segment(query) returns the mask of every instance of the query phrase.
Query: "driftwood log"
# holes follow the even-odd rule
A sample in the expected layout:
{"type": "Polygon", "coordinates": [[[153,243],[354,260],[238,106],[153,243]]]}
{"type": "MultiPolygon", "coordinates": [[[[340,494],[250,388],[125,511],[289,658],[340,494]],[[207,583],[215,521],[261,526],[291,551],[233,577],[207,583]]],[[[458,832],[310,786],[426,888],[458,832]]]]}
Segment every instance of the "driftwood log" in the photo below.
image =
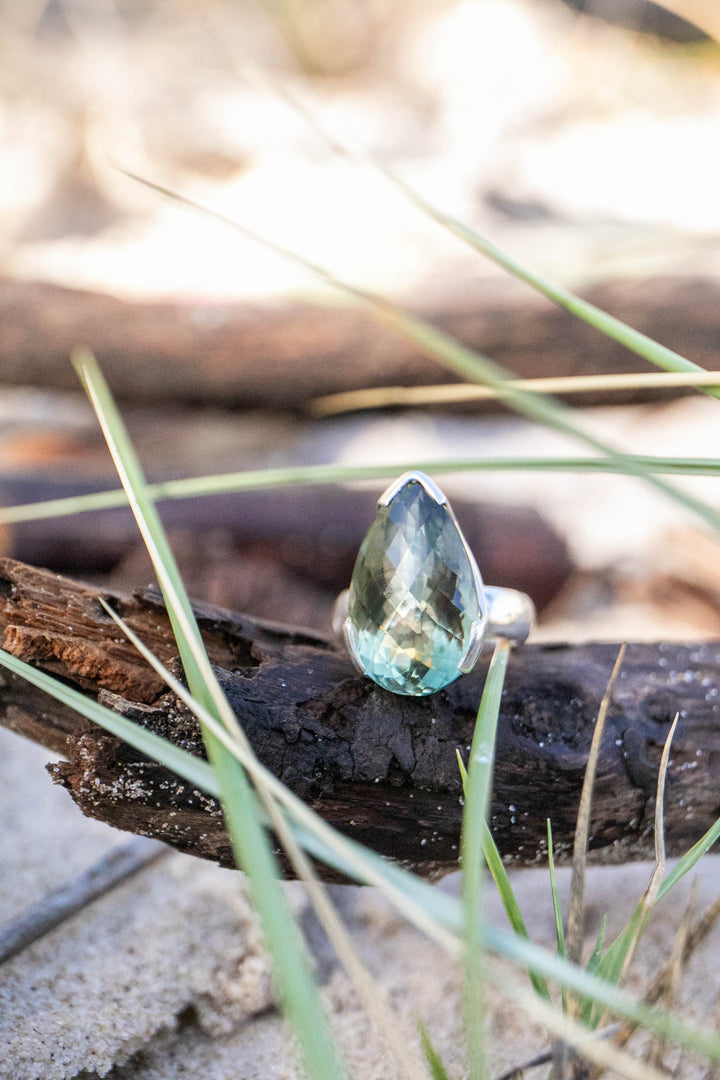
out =
{"type": "MultiPolygon", "coordinates": [[[[344,655],[319,634],[276,626],[201,604],[197,612],[209,654],[235,710],[260,758],[330,823],[378,851],[428,874],[452,869],[456,861],[462,807],[456,749],[466,756],[486,665],[436,695],[420,700],[389,695],[355,673],[344,655]]],[[[697,644],[630,644],[609,712],[595,791],[590,847],[598,861],[617,862],[651,856],[654,798],[660,754],[675,712],[681,713],[666,785],[667,850],[678,854],[699,837],[720,813],[720,642],[697,644]]],[[[492,828],[502,855],[521,865],[544,859],[546,818],[552,819],[558,858],[568,858],[592,727],[618,649],[613,643],[572,646],[523,645],[512,655],[501,712],[492,807],[492,828]]],[[[186,852],[231,866],[232,857],[219,806],[212,800],[16,677],[0,669],[0,723],[63,756],[48,769],[86,814],[132,832],[161,839],[186,852]]],[[[0,561],[0,632],[4,649],[74,684],[114,709],[199,755],[204,751],[196,723],[122,637],[99,603],[97,590],[5,558],[0,561]]],[[[156,592],[150,588],[130,597],[110,597],[118,611],[165,662],[177,666],[177,656],[164,606],[156,592]]]]}
{"type": "MultiPolygon", "coordinates": [[[[415,385],[453,381],[446,370],[414,344],[384,327],[370,310],[357,306],[292,303],[130,302],[105,295],[44,283],[0,279],[0,382],[76,391],[78,383],[67,358],[76,345],[88,345],[97,355],[118,399],[142,403],[158,401],[301,410],[316,396],[370,386],[415,385]]],[[[653,370],[650,365],[568,313],[507,279],[490,278],[453,286],[452,295],[416,300],[413,309],[463,342],[490,355],[521,377],[653,370]]],[[[584,291],[587,299],[708,368],[720,368],[717,328],[720,282],[707,278],[669,277],[599,283],[584,291]]],[[[654,400],[678,395],[679,391],[629,391],[622,401],[654,400]]],[[[618,391],[573,398],[573,404],[618,402],[618,391]]],[[[497,404],[473,404],[470,409],[497,409],[497,404]]]]}

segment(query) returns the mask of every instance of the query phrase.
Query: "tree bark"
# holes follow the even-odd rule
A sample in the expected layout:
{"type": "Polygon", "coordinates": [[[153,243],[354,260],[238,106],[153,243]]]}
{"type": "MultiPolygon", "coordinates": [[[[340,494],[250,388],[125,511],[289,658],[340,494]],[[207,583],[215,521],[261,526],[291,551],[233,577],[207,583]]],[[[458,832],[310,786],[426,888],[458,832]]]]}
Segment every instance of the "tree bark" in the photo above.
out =
{"type": "MultiPolygon", "coordinates": [[[[67,358],[76,345],[88,345],[97,355],[118,399],[142,404],[155,401],[303,410],[313,397],[367,386],[418,385],[452,380],[445,369],[413,343],[384,327],[371,310],[358,306],[303,303],[223,303],[180,301],[133,302],[42,282],[0,281],[0,383],[77,390],[77,381],[67,358]]],[[[451,295],[416,300],[414,310],[472,347],[480,349],[522,377],[653,370],[650,365],[578,319],[508,279],[490,278],[456,285],[451,295]]],[[[667,276],[634,282],[616,281],[597,284],[584,292],[590,301],[708,368],[720,368],[717,322],[720,281],[667,276]]],[[[628,392],[622,401],[656,400],[679,395],[678,390],[628,392]]],[[[618,392],[573,397],[573,404],[617,402],[618,392]]],[[[497,410],[497,403],[473,403],[470,410],[497,410]]]]}
{"type": "MultiPolygon", "coordinates": [[[[212,663],[239,719],[261,760],[332,825],[381,853],[429,875],[449,870],[456,864],[463,804],[456,749],[466,758],[487,662],[440,693],[421,700],[390,695],[354,672],[347,658],[318,633],[272,625],[207,605],[198,605],[197,614],[212,663]]],[[[605,863],[652,857],[654,800],[661,750],[675,713],[681,714],[667,779],[665,816],[668,853],[684,852],[720,814],[720,642],[688,644],[631,644],[613,696],[595,786],[590,844],[591,856],[605,863]]],[[[505,859],[528,866],[546,858],[546,818],[552,818],[556,857],[569,858],[582,780],[595,717],[619,647],[611,643],[573,646],[522,645],[511,656],[500,716],[492,807],[492,830],[505,859]]],[[[0,723],[64,756],[48,769],[86,814],[132,832],[159,838],[181,850],[231,866],[232,856],[218,803],[1,668],[0,723]]],[[[0,626],[5,650],[67,680],[129,718],[202,756],[203,750],[198,724],[122,637],[100,605],[97,590],[6,558],[0,561],[0,626]]],[[[177,655],[165,609],[156,591],[149,588],[130,597],[112,596],[115,607],[162,660],[178,669],[177,655]]]]}

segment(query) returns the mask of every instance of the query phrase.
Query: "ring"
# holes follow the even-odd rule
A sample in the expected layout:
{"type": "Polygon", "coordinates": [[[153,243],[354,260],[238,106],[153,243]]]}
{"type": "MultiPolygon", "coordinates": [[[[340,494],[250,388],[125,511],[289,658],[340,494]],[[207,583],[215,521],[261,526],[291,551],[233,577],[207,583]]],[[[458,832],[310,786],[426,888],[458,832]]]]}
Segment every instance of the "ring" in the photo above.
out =
{"type": "Polygon", "coordinates": [[[377,513],[359,549],[349,588],[339,595],[332,620],[337,634],[341,632],[354,666],[380,686],[396,694],[418,696],[436,693],[473,668],[484,645],[501,637],[519,643],[526,639],[534,623],[534,605],[528,596],[514,589],[485,586],[474,558],[442,490],[424,473],[412,470],[393,482],[379,498],[377,513]]]}

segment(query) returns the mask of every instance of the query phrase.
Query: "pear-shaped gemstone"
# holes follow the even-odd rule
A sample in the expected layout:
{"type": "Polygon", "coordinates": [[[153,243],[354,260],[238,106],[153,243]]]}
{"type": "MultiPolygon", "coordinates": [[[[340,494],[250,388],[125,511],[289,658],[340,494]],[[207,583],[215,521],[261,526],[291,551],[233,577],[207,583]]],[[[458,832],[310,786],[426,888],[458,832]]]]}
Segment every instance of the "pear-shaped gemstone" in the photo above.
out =
{"type": "Polygon", "coordinates": [[[349,635],[356,657],[365,673],[379,685],[398,694],[425,695],[438,691],[458,677],[460,668],[471,647],[475,627],[483,612],[474,568],[453,515],[445,503],[438,501],[412,473],[393,495],[387,505],[382,504],[360,548],[352,576],[348,605],[349,635]]]}

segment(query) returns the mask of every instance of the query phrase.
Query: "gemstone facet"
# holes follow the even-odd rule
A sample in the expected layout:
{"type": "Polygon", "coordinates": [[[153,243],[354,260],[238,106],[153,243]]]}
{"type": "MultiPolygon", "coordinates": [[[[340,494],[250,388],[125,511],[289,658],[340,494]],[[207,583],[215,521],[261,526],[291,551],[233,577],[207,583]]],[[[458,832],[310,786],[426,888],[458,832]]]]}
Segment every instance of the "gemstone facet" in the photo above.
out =
{"type": "Polygon", "coordinates": [[[410,473],[392,485],[378,503],[378,512],[360,548],[350,584],[346,637],[355,659],[366,675],[383,687],[398,694],[420,696],[436,692],[459,677],[465,663],[476,653],[485,619],[481,577],[443,494],[422,473],[410,473]]]}

